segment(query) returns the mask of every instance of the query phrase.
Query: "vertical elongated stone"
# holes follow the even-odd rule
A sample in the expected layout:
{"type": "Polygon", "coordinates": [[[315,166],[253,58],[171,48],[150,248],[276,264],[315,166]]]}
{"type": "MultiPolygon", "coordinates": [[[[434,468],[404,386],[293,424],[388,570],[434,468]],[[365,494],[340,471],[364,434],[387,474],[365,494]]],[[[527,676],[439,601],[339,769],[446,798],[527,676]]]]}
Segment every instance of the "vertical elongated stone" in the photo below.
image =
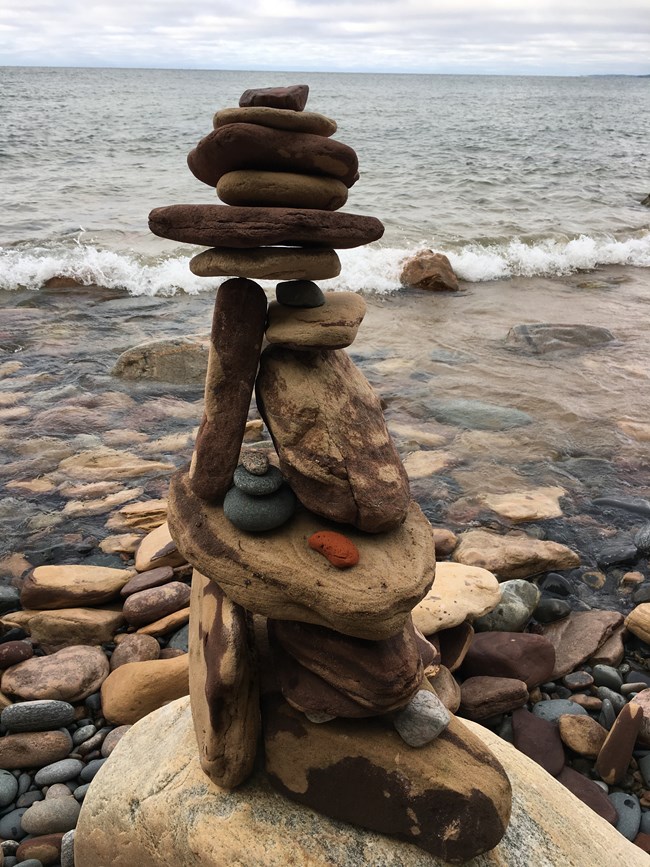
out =
{"type": "Polygon", "coordinates": [[[193,722],[199,750],[201,766],[213,783],[230,790],[245,781],[253,769],[260,727],[259,691],[257,671],[245,610],[228,599],[218,585],[194,569],[192,581],[189,648],[190,668],[190,698],[193,722]]]}
{"type": "Polygon", "coordinates": [[[213,502],[222,499],[231,484],[233,473],[237,465],[257,370],[264,333],[267,309],[266,297],[261,287],[252,280],[236,278],[225,281],[218,290],[214,311],[208,369],[206,378],[204,415],[198,433],[190,473],[193,490],[201,498],[213,502]]]}

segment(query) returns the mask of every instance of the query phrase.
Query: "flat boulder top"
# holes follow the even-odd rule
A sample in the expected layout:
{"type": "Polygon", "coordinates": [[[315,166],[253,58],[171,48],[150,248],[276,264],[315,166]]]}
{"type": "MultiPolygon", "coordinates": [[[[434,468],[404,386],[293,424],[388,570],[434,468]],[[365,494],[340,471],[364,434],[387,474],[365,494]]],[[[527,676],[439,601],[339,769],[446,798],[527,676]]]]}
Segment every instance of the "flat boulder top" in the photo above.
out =
{"type": "Polygon", "coordinates": [[[395,530],[380,534],[368,534],[347,526],[344,533],[359,549],[359,563],[350,569],[340,571],[307,544],[309,537],[322,530],[341,530],[339,526],[301,508],[289,522],[277,530],[256,534],[240,531],[225,518],[222,507],[208,505],[193,493],[186,473],[177,473],[172,479],[169,500],[170,529],[179,548],[196,569],[220,585],[228,597],[249,610],[276,619],[296,620],[328,627],[355,637],[377,640],[390,637],[402,629],[412,609],[426,594],[433,580],[435,567],[434,541],[431,526],[415,502],[411,502],[405,522],[395,530]]]}
{"type": "Polygon", "coordinates": [[[149,227],[153,234],[176,241],[206,246],[242,249],[278,245],[336,248],[346,249],[368,244],[382,237],[384,230],[383,224],[375,217],[313,209],[256,207],[196,204],[180,204],[153,209],[149,216],[149,227]]]}

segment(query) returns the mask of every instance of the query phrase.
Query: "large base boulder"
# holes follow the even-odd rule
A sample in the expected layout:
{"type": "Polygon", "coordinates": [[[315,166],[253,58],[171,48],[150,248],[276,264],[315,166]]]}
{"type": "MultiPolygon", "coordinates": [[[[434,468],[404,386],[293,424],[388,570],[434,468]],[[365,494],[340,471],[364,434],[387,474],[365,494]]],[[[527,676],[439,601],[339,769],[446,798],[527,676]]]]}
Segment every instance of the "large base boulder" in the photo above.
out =
{"type": "MultiPolygon", "coordinates": [[[[285,867],[289,864],[325,867],[442,867],[445,863],[412,844],[328,819],[275,793],[261,774],[231,793],[214,786],[201,770],[188,699],[184,698],[162,708],[138,723],[125,735],[93,781],[83,804],[75,839],[75,867],[223,867],[285,867]]],[[[647,866],[647,855],[581,802],[539,766],[485,728],[467,721],[463,725],[480,738],[506,769],[514,792],[509,828],[497,848],[472,860],[473,867],[554,867],[558,865],[615,864],[637,867],[647,866]]]]}

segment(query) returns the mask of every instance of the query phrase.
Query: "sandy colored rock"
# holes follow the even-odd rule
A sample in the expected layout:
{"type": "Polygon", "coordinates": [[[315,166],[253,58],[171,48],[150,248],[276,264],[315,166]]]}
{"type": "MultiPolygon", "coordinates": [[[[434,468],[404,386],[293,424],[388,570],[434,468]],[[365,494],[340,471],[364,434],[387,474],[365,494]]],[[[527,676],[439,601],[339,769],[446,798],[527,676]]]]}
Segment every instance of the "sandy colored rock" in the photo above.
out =
{"type": "Polygon", "coordinates": [[[175,612],[187,606],[190,596],[190,589],[187,584],[177,581],[172,581],[161,586],[139,591],[129,596],[125,601],[123,607],[123,614],[128,623],[133,626],[141,626],[152,622],[175,612]]]}
{"type": "Polygon", "coordinates": [[[117,668],[107,676],[102,685],[101,692],[103,713],[108,721],[117,725],[132,724],[164,704],[189,693],[188,653],[171,659],[128,663],[117,668]]]}
{"type": "Polygon", "coordinates": [[[145,572],[166,566],[175,567],[181,565],[186,562],[184,557],[178,550],[176,544],[170,534],[168,523],[166,521],[145,536],[136,552],[135,567],[138,572],[145,572]]]}
{"type": "Polygon", "coordinates": [[[141,627],[137,631],[138,634],[153,636],[162,636],[177,630],[188,622],[190,609],[188,606],[165,616],[141,627]]]}
{"type": "Polygon", "coordinates": [[[458,543],[458,537],[450,530],[438,527],[432,527],[434,538],[437,558],[442,559],[449,556],[453,551],[458,543]]]}
{"type": "Polygon", "coordinates": [[[231,599],[249,610],[277,619],[290,619],[322,625],[359,638],[380,639],[390,637],[402,628],[413,606],[425,595],[433,580],[435,561],[430,525],[416,504],[411,502],[405,523],[378,539],[350,528],[345,532],[359,549],[360,561],[354,568],[355,580],[351,583],[349,571],[337,569],[304,543],[316,531],[330,529],[331,525],[309,512],[298,510],[290,523],[261,535],[239,532],[224,516],[221,507],[210,507],[191,493],[186,475],[178,474],[173,478],[170,490],[170,525],[180,548],[196,569],[219,584],[231,599]]]}
{"type": "Polygon", "coordinates": [[[580,755],[593,759],[597,758],[608,733],[596,720],[589,716],[569,714],[560,717],[558,722],[559,732],[564,744],[572,750],[580,755]]]}
{"type": "Polygon", "coordinates": [[[461,535],[459,544],[452,556],[456,562],[487,569],[494,573],[500,580],[529,577],[546,571],[560,571],[577,567],[580,563],[579,556],[565,546],[554,542],[537,540],[522,534],[500,536],[484,530],[471,530],[461,535]]]}
{"type": "Polygon", "coordinates": [[[118,358],[110,374],[126,380],[149,380],[181,384],[199,384],[203,382],[207,367],[207,359],[208,341],[206,337],[197,335],[166,337],[145,341],[124,351],[118,358]]]}
{"type": "Polygon", "coordinates": [[[109,512],[117,506],[141,496],[143,492],[142,488],[127,489],[108,495],[102,499],[80,500],[69,500],[62,511],[63,516],[67,518],[74,518],[105,514],[109,512]]]}
{"type": "Polygon", "coordinates": [[[221,276],[228,277],[246,277],[250,279],[289,280],[299,279],[320,280],[336,277],[340,273],[341,265],[335,250],[331,249],[261,247],[247,250],[221,247],[207,250],[193,257],[189,264],[190,269],[196,276],[209,277],[221,276]]]}
{"type": "Polygon", "coordinates": [[[48,478],[38,478],[29,480],[16,480],[8,481],[5,486],[9,490],[16,490],[33,494],[43,494],[52,492],[56,487],[48,478]]]}
{"type": "Polygon", "coordinates": [[[111,671],[127,663],[145,661],[158,659],[160,655],[160,646],[154,637],[135,633],[125,635],[124,639],[117,646],[113,652],[110,661],[110,667],[111,671]]]}
{"type": "Polygon", "coordinates": [[[163,499],[152,499],[126,505],[111,516],[106,525],[109,529],[126,530],[133,529],[150,532],[161,526],[165,522],[167,511],[167,501],[163,499]]]}
{"type": "Polygon", "coordinates": [[[96,449],[84,451],[63,459],[58,466],[58,472],[67,478],[86,480],[102,480],[108,477],[116,479],[124,479],[169,472],[175,469],[174,465],[169,463],[143,459],[131,453],[102,447],[96,449]]]}
{"type": "Polygon", "coordinates": [[[353,343],[366,311],[366,303],[360,294],[348,292],[330,292],[325,295],[325,305],[309,308],[289,307],[274,301],[269,305],[266,335],[268,342],[293,349],[341,349],[349,346],[353,343]]]}
{"type": "Polygon", "coordinates": [[[597,650],[623,622],[623,616],[613,611],[592,610],[583,612],[573,612],[567,617],[541,627],[541,633],[554,645],[556,656],[556,664],[550,679],[554,681],[575,670],[594,654],[597,650]]]}
{"type": "Polygon", "coordinates": [[[233,123],[252,123],[277,129],[295,132],[304,132],[328,137],[334,134],[338,128],[336,122],[328,117],[314,112],[297,112],[293,110],[275,108],[263,106],[249,106],[251,107],[227,108],[216,112],[213,118],[213,125],[214,129],[233,123]]]}
{"type": "Polygon", "coordinates": [[[426,636],[457,626],[465,621],[482,615],[493,609],[498,604],[501,595],[499,585],[494,575],[485,569],[456,563],[442,562],[437,564],[435,580],[427,595],[413,608],[413,620],[416,627],[426,636]]]}
{"type": "Polygon", "coordinates": [[[67,731],[28,732],[6,735],[0,739],[0,767],[7,770],[21,769],[33,767],[40,768],[52,763],[65,759],[69,754],[73,747],[71,735],[67,731]]]}
{"type": "Polygon", "coordinates": [[[444,469],[454,463],[455,457],[449,452],[438,450],[421,450],[410,453],[405,459],[404,466],[410,480],[426,478],[444,469]]]}
{"type": "Polygon", "coordinates": [[[77,645],[98,645],[111,640],[119,628],[124,625],[125,620],[120,610],[87,608],[68,608],[51,610],[25,610],[6,615],[0,620],[5,625],[20,626],[28,632],[34,642],[50,648],[59,648],[77,645]]]}
{"type": "Polygon", "coordinates": [[[514,491],[510,493],[500,495],[494,494],[486,494],[482,496],[483,503],[491,510],[514,522],[520,522],[542,520],[559,517],[563,514],[559,499],[567,493],[564,489],[557,486],[551,487],[542,487],[525,491],[514,491]]]}
{"type": "Polygon", "coordinates": [[[640,422],[624,419],[617,422],[617,427],[627,436],[640,442],[650,442],[650,423],[640,422]]]}
{"type": "Polygon", "coordinates": [[[318,352],[299,352],[279,347],[271,347],[262,353],[256,387],[257,404],[270,432],[280,459],[280,469],[299,500],[309,509],[331,520],[349,524],[371,533],[383,532],[397,527],[405,518],[410,498],[407,476],[386,427],[378,396],[344,351],[318,352]]]}
{"type": "Polygon", "coordinates": [[[134,554],[143,538],[141,534],[137,533],[124,533],[126,534],[109,535],[99,542],[99,547],[102,552],[109,554],[134,554]]]}
{"type": "Polygon", "coordinates": [[[109,672],[109,662],[103,651],[98,648],[81,646],[64,648],[51,655],[33,658],[5,670],[2,676],[1,685],[2,691],[25,700],[54,699],[72,703],[80,701],[99,689],[109,672]]]}
{"type": "Polygon", "coordinates": [[[249,170],[228,172],[220,178],[217,185],[217,195],[225,203],[231,205],[271,207],[310,208],[331,211],[339,209],[346,203],[348,196],[348,189],[342,181],[332,178],[286,172],[273,172],[249,170]]]}
{"type": "Polygon", "coordinates": [[[244,609],[229,600],[218,586],[194,570],[192,580],[191,623],[189,640],[190,678],[190,696],[195,734],[198,744],[201,767],[213,783],[227,789],[235,788],[249,777],[253,769],[261,723],[260,717],[258,677],[252,635],[244,609]]]}
{"type": "Polygon", "coordinates": [[[56,609],[105,603],[117,597],[120,590],[135,573],[129,570],[108,568],[92,565],[47,565],[35,568],[32,574],[26,578],[21,591],[21,603],[24,608],[41,608],[56,609]]]}
{"type": "Polygon", "coordinates": [[[646,643],[650,643],[650,603],[642,603],[635,608],[625,619],[625,627],[636,636],[646,643]]]}
{"type": "Polygon", "coordinates": [[[258,125],[240,123],[219,127],[204,137],[190,153],[187,159],[190,170],[198,179],[210,186],[215,187],[222,176],[229,172],[245,169],[294,172],[310,175],[324,175],[340,179],[349,189],[358,178],[358,159],[353,149],[343,143],[321,136],[275,129],[258,125]]]}
{"type": "Polygon", "coordinates": [[[205,384],[204,413],[196,440],[190,471],[191,485],[198,496],[211,502],[221,501],[231,485],[234,471],[237,467],[262,346],[267,313],[267,300],[263,290],[255,281],[237,278],[225,281],[219,288],[213,312],[209,361],[205,384]]]}
{"type": "Polygon", "coordinates": [[[400,282],[404,286],[437,291],[459,291],[458,280],[446,255],[427,250],[422,250],[417,253],[404,264],[400,276],[400,282]]]}

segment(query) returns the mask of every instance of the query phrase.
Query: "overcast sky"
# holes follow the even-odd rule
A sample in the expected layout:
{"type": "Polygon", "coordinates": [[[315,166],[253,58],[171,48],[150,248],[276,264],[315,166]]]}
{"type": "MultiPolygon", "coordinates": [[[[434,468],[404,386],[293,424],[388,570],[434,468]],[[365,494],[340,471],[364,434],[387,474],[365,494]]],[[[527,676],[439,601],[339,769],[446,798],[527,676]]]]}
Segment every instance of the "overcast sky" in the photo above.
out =
{"type": "Polygon", "coordinates": [[[107,0],[103,3],[80,0],[4,0],[0,5],[0,65],[161,67],[218,69],[519,74],[650,74],[650,0],[401,0],[191,0],[107,0]]]}

